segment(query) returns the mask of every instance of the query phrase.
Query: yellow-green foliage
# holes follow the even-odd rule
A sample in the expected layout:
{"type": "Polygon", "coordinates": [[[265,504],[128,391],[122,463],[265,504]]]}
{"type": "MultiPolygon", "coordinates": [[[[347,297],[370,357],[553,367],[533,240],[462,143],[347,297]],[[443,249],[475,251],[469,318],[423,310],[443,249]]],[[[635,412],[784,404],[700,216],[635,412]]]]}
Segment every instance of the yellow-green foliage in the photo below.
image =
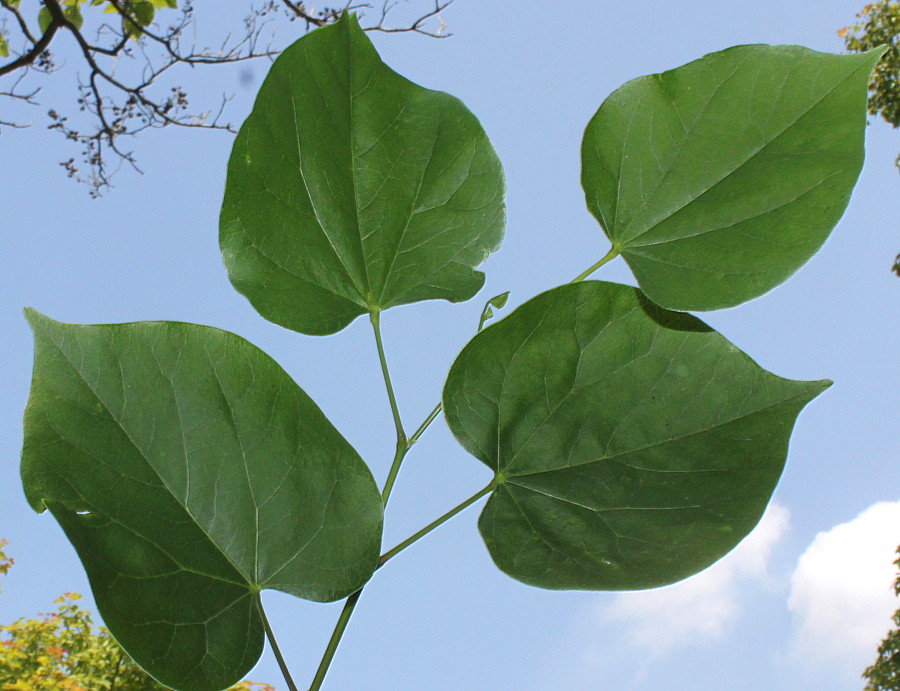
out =
{"type": "MultiPolygon", "coordinates": [[[[55,611],[32,618],[22,618],[0,628],[0,691],[166,691],[167,687],[158,684],[138,667],[119,646],[105,628],[94,628],[90,612],[77,605],[81,596],[76,593],[65,593],[54,601],[55,611]]],[[[273,686],[245,681],[233,687],[228,691],[275,691],[273,686]]],[[[5,540],[0,540],[0,574],[6,574],[14,562],[4,554],[5,540]]]]}
{"type": "MultiPolygon", "coordinates": [[[[839,30],[838,34],[844,39],[847,49],[854,52],[862,52],[881,45],[889,47],[870,77],[868,109],[871,115],[880,115],[895,128],[900,127],[900,4],[894,0],[882,0],[864,6],[862,11],[857,15],[859,22],[839,30]]],[[[898,254],[891,269],[900,277],[900,254],[898,254]]],[[[900,170],[900,154],[894,162],[900,170]]]]}
{"type": "Polygon", "coordinates": [[[843,37],[847,49],[854,52],[863,52],[882,45],[889,47],[870,77],[869,88],[870,92],[869,109],[870,114],[875,115],[881,114],[884,119],[895,127],[900,126],[900,3],[890,0],[882,1],[865,5],[862,11],[857,15],[859,22],[837,32],[843,37]]]}
{"type": "MultiPolygon", "coordinates": [[[[898,609],[893,616],[895,627],[884,639],[878,649],[878,657],[875,663],[864,671],[863,677],[868,679],[864,691],[895,691],[900,688],[900,609],[898,609]]],[[[895,593],[900,597],[900,575],[899,573],[894,585],[895,593]]],[[[900,556],[894,563],[900,568],[900,556]]],[[[900,554],[900,547],[897,552],[900,554]]]]}

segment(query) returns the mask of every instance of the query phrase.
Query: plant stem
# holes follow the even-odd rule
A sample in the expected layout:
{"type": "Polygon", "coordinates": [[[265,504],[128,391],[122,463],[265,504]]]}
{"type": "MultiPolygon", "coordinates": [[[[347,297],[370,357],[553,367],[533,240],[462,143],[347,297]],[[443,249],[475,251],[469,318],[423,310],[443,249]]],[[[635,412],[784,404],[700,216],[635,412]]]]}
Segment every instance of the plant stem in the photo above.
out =
{"type": "MultiPolygon", "coordinates": [[[[412,446],[424,433],[442,410],[442,402],[439,402],[419,427],[408,440],[407,445],[412,446]]],[[[491,305],[491,301],[488,301],[482,314],[476,334],[481,331],[487,318],[486,311],[491,305]]],[[[496,298],[492,298],[494,301],[496,298]]]]}
{"type": "Polygon", "coordinates": [[[406,438],[401,419],[385,355],[380,327],[380,312],[372,312],[369,317],[373,327],[379,359],[393,417],[396,432],[398,440],[406,441],[406,438]]]}
{"type": "Polygon", "coordinates": [[[382,492],[382,500],[384,505],[386,505],[393,488],[397,476],[399,472],[400,466],[409,448],[407,442],[398,439],[394,456],[391,467],[382,492]]]}
{"type": "Polygon", "coordinates": [[[270,625],[265,613],[259,594],[256,597],[259,612],[261,616],[267,638],[278,663],[283,676],[288,686],[289,691],[299,691],[292,678],[288,668],[277,643],[270,625]]]}
{"type": "MultiPolygon", "coordinates": [[[[418,440],[442,410],[441,402],[435,407],[411,437],[407,438],[402,423],[385,355],[380,328],[380,313],[374,310],[370,315],[381,367],[393,417],[396,433],[396,445],[394,458],[382,492],[382,504],[386,506],[402,462],[410,447],[418,440]]],[[[308,691],[319,691],[353,612],[363,591],[362,587],[348,597],[340,614],[310,687],[308,691]]],[[[444,523],[493,490],[496,481],[492,481],[489,485],[383,555],[379,560],[376,569],[381,567],[388,560],[444,523]]],[[[291,691],[297,691],[291,680],[263,615],[266,631],[291,691]]]]}
{"type": "Polygon", "coordinates": [[[604,265],[619,255],[619,250],[614,244],[606,255],[586,270],[570,281],[570,283],[576,283],[586,278],[604,265]]]}
{"type": "Polygon", "coordinates": [[[468,499],[463,502],[423,528],[384,554],[380,557],[377,569],[382,567],[386,562],[423,537],[476,502],[495,488],[495,481],[492,482],[468,499]]]}
{"type": "Polygon", "coordinates": [[[412,446],[424,433],[437,416],[439,415],[442,409],[442,403],[438,403],[428,416],[407,442],[408,446],[412,446]]]}
{"type": "MultiPolygon", "coordinates": [[[[319,691],[353,612],[364,589],[360,589],[348,597],[340,614],[332,634],[310,687],[308,691],[319,691]]],[[[490,484],[401,543],[381,556],[375,569],[381,568],[390,559],[444,523],[476,502],[495,488],[495,480],[490,484]]],[[[276,651],[276,655],[281,665],[281,658],[274,643],[274,639],[271,639],[272,647],[276,651]]],[[[285,677],[291,685],[286,669],[282,667],[285,677]]],[[[296,691],[295,687],[290,685],[291,691],[296,691]]],[[[266,622],[266,630],[268,635],[269,628],[266,622]]]]}
{"type": "MultiPolygon", "coordinates": [[[[369,316],[373,328],[379,360],[392,413],[396,434],[395,454],[382,493],[382,503],[386,506],[402,462],[411,445],[406,436],[402,423],[386,359],[380,327],[380,312],[372,311],[369,316]]],[[[321,687],[349,621],[363,590],[362,587],[348,597],[340,614],[310,687],[308,691],[318,691],[321,687]]]]}
{"type": "Polygon", "coordinates": [[[402,423],[385,355],[380,326],[380,312],[370,312],[370,319],[374,332],[379,359],[393,417],[396,434],[396,442],[395,453],[389,473],[382,491],[382,501],[385,506],[393,488],[396,478],[403,460],[410,447],[402,423]]]}
{"type": "Polygon", "coordinates": [[[347,598],[336,625],[322,658],[310,687],[308,691],[318,691],[321,687],[337,648],[354,609],[362,593],[362,588],[347,598]]]}

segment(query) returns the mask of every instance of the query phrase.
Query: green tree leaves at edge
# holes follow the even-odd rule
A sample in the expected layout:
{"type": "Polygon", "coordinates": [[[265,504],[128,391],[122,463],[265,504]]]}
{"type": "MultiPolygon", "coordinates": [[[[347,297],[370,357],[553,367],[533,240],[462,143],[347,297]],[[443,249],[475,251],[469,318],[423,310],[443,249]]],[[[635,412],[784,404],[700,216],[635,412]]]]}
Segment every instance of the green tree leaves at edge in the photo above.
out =
{"type": "MultiPolygon", "coordinates": [[[[875,663],[866,669],[863,676],[867,681],[864,691],[897,691],[900,687],[900,607],[892,616],[895,628],[889,632],[878,648],[878,657],[875,663]]],[[[900,596],[900,573],[894,583],[894,593],[900,596]]],[[[894,563],[900,568],[900,556],[894,563]]],[[[900,547],[897,552],[900,554],[900,547]]]]}
{"type": "MultiPolygon", "coordinates": [[[[887,46],[887,50],[870,77],[868,111],[872,115],[880,115],[895,128],[900,127],[900,4],[891,0],[882,1],[865,5],[858,15],[859,22],[839,30],[838,34],[843,38],[847,49],[853,52],[864,52],[880,45],[887,46]]],[[[900,253],[893,262],[892,270],[900,277],[900,253]]],[[[894,161],[900,170],[900,154],[894,161]]]]}
{"type": "MultiPolygon", "coordinates": [[[[81,597],[78,593],[65,593],[54,601],[55,611],[32,618],[21,618],[8,625],[0,626],[0,689],[6,691],[167,691],[168,687],[160,685],[135,664],[104,627],[94,628],[91,613],[77,605],[81,597]]],[[[244,680],[228,691],[275,691],[273,686],[244,680]]],[[[3,552],[7,542],[0,539],[0,575],[5,575],[15,562],[3,552]]]]}

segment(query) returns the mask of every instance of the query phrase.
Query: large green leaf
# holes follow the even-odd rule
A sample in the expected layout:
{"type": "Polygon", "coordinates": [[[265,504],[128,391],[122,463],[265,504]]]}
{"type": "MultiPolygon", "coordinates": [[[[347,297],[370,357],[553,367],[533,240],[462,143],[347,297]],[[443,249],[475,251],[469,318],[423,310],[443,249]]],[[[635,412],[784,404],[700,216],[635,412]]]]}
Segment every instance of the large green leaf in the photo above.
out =
{"type": "Polygon", "coordinates": [[[257,660],[263,647],[263,627],[258,605],[258,592],[267,587],[315,601],[333,601],[354,592],[371,576],[379,557],[383,505],[372,476],[360,458],[317,407],[272,359],[240,337],[217,329],[181,323],[154,322],[93,326],[61,324],[30,310],[26,314],[35,334],[35,369],[26,413],[22,473],[26,496],[35,510],[50,509],[79,553],[105,623],[130,655],[157,679],[176,688],[194,691],[221,689],[239,680],[257,660]]]}
{"type": "Polygon", "coordinates": [[[702,570],[734,547],[758,522],[783,470],[791,428],[801,408],[829,385],[829,381],[801,382],[782,379],[762,369],[727,340],[692,316],[659,309],[636,289],[611,283],[589,282],[564,286],[541,294],[472,339],[453,364],[443,392],[444,411],[451,430],[465,448],[495,472],[497,484],[479,520],[480,531],[495,562],[504,572],[528,584],[555,589],[637,589],[666,585],[702,570]]]}
{"type": "Polygon", "coordinates": [[[601,106],[586,128],[582,149],[582,182],[589,208],[631,268],[647,296],[662,307],[680,310],[707,310],[733,306],[764,293],[787,279],[819,249],[844,211],[862,165],[868,76],[883,49],[860,55],[829,55],[799,47],[750,45],[729,48],[668,72],[635,79],[614,92],[601,106]]]}
{"type": "Polygon", "coordinates": [[[477,119],[454,97],[415,85],[386,67],[352,14],[333,25],[313,32],[294,43],[275,61],[237,138],[230,159],[220,226],[220,244],[231,281],[264,317],[287,328],[313,335],[337,332],[359,315],[434,297],[457,301],[470,299],[483,285],[484,275],[473,269],[500,245],[504,221],[504,182],[500,163],[477,119]]]}

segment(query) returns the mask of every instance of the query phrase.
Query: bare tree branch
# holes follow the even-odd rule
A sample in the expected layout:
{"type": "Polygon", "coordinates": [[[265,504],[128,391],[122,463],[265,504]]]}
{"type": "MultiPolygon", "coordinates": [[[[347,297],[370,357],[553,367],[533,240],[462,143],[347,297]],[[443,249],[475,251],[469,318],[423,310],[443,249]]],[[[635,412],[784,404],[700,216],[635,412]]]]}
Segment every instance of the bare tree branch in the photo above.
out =
{"type": "MultiPolygon", "coordinates": [[[[72,18],[71,7],[59,0],[40,0],[50,17],[43,32],[34,31],[12,0],[0,0],[0,14],[9,13],[21,47],[6,64],[0,65],[0,76],[15,80],[10,88],[0,91],[0,97],[33,107],[41,87],[24,90],[22,81],[32,74],[46,75],[57,70],[49,49],[62,34],[71,34],[86,72],[77,79],[77,114],[67,115],[58,106],[48,110],[49,128],[61,133],[67,140],[81,146],[81,164],[77,165],[74,157],[60,163],[70,177],[86,183],[95,198],[111,185],[112,176],[125,164],[139,171],[133,151],[125,149],[124,142],[150,128],[176,127],[236,131],[229,122],[222,119],[231,96],[224,94],[215,108],[197,112],[191,110],[188,95],[179,85],[163,85],[175,68],[231,64],[263,58],[272,59],[281,51],[275,44],[277,19],[302,22],[306,31],[336,22],[344,12],[357,12],[362,21],[370,13],[376,21],[362,24],[365,31],[416,33],[435,38],[448,37],[440,14],[455,0],[428,0],[427,6],[415,19],[401,26],[389,26],[388,19],[400,0],[380,0],[377,10],[371,2],[349,2],[316,10],[306,3],[289,0],[265,0],[260,6],[251,3],[241,31],[226,37],[216,48],[201,48],[187,37],[195,22],[192,0],[183,0],[174,14],[178,17],[167,26],[142,22],[132,0],[107,0],[108,6],[116,10],[115,21],[96,24],[91,37],[72,18]]],[[[20,128],[28,125],[0,120],[0,127],[20,128]]],[[[97,19],[88,5],[84,6],[90,18],[97,19]]]]}
{"type": "Polygon", "coordinates": [[[30,31],[30,29],[18,9],[18,8],[12,5],[6,0],[0,0],[0,6],[6,9],[13,14],[18,24],[20,29],[27,39],[33,44],[37,43],[37,41],[30,31]]]}
{"type": "Polygon", "coordinates": [[[437,31],[432,31],[424,29],[425,24],[430,20],[436,17],[440,20],[440,13],[452,4],[454,0],[435,1],[434,8],[417,19],[407,27],[399,28],[390,28],[385,25],[388,13],[398,4],[399,0],[392,2],[385,2],[382,7],[380,21],[373,27],[366,30],[388,33],[407,32],[413,32],[434,38],[447,38],[453,34],[443,32],[447,25],[441,20],[437,31]]]}

